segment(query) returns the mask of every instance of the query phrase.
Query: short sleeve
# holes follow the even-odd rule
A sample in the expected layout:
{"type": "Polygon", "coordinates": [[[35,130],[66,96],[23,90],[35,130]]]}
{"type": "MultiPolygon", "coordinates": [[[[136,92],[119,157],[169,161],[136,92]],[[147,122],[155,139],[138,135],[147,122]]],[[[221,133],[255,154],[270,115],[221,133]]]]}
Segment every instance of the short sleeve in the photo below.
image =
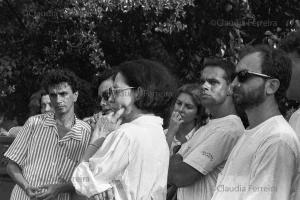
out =
{"type": "Polygon", "coordinates": [[[259,149],[255,155],[251,169],[253,169],[251,173],[250,181],[247,192],[243,199],[252,200],[286,200],[290,199],[290,192],[292,188],[293,177],[296,177],[297,172],[296,165],[296,159],[295,155],[290,147],[286,143],[282,141],[277,142],[267,146],[269,147],[259,149]]]}
{"type": "Polygon", "coordinates": [[[112,187],[112,183],[116,178],[124,173],[129,162],[130,139],[125,133],[120,131],[116,131],[108,136],[99,150],[89,160],[89,162],[83,162],[78,165],[75,170],[71,179],[76,191],[88,197],[101,193],[112,187]]]}
{"type": "Polygon", "coordinates": [[[219,165],[225,161],[228,157],[236,142],[238,138],[238,134],[233,134],[229,131],[225,131],[221,128],[217,128],[214,133],[209,136],[206,140],[201,143],[195,148],[192,151],[183,161],[197,170],[201,173],[205,175],[212,171],[219,165]]]}
{"type": "Polygon", "coordinates": [[[289,123],[296,133],[298,138],[300,139],[300,112],[299,110],[295,112],[291,117],[289,121],[289,123]]]}
{"type": "Polygon", "coordinates": [[[27,156],[30,137],[31,137],[31,133],[33,129],[34,123],[34,118],[32,117],[28,119],[24,125],[19,131],[14,141],[4,155],[6,157],[18,164],[18,165],[23,166],[25,160],[27,156]]]}

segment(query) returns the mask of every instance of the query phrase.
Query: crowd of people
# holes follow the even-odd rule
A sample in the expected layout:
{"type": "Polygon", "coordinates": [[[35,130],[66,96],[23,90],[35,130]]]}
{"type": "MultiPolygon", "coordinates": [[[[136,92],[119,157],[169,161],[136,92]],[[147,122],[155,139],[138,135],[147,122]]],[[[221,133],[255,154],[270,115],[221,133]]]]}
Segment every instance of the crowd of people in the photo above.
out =
{"type": "Polygon", "coordinates": [[[286,99],[300,100],[300,31],[289,34],[282,42],[280,48],[273,48],[264,45],[248,46],[242,50],[237,64],[218,58],[211,59],[204,64],[198,83],[190,83],[177,87],[175,79],[165,66],[158,62],[145,59],[126,61],[106,72],[99,83],[98,92],[101,111],[81,120],[76,117],[74,107],[79,95],[77,78],[74,73],[65,69],[51,71],[45,77],[42,85],[45,91],[40,93],[40,114],[31,116],[22,127],[9,130],[8,135],[15,137],[14,141],[5,154],[9,160],[7,171],[16,184],[11,195],[11,200],[27,200],[31,199],[46,200],[54,199],[65,200],[78,199],[107,200],[225,200],[300,200],[300,109],[292,113],[282,111],[286,99]]]}

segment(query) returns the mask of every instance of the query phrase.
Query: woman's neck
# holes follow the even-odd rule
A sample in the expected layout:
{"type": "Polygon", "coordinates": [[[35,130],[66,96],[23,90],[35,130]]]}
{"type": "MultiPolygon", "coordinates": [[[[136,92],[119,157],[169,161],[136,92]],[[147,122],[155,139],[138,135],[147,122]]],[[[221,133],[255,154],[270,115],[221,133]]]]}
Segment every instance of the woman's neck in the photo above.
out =
{"type": "Polygon", "coordinates": [[[145,112],[139,109],[135,108],[131,110],[129,114],[127,114],[123,121],[123,123],[126,122],[130,122],[134,120],[143,115],[148,114],[150,113],[145,113],[145,112]]]}
{"type": "Polygon", "coordinates": [[[185,123],[181,124],[181,127],[180,125],[179,129],[176,134],[176,140],[177,138],[180,142],[184,143],[182,142],[186,142],[186,135],[188,135],[193,129],[193,127],[194,129],[196,125],[195,122],[188,122],[190,123],[185,123]]]}

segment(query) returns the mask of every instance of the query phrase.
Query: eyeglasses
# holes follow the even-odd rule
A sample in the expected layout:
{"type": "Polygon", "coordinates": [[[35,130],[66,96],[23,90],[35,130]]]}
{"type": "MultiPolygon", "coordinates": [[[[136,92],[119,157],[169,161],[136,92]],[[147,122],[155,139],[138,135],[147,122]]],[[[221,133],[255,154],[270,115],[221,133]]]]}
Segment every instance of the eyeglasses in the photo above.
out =
{"type": "Polygon", "coordinates": [[[246,70],[241,70],[243,71],[240,71],[234,74],[234,78],[237,77],[238,81],[242,83],[247,81],[250,78],[254,76],[260,77],[266,79],[273,79],[273,77],[265,74],[254,72],[246,70]]]}
{"type": "Polygon", "coordinates": [[[122,91],[130,89],[134,89],[136,87],[127,87],[125,88],[109,88],[109,92],[111,96],[112,95],[115,99],[116,95],[119,95],[122,91]]]}

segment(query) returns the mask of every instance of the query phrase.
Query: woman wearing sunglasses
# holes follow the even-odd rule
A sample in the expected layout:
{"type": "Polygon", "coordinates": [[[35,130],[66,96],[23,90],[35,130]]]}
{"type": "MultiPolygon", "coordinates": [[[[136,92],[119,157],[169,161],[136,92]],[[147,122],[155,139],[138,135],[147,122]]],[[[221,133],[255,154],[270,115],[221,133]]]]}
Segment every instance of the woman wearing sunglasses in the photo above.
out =
{"type": "Polygon", "coordinates": [[[94,84],[98,86],[97,91],[98,98],[97,99],[97,113],[92,116],[84,118],[83,120],[92,126],[94,125],[99,117],[99,116],[106,115],[112,111],[110,101],[109,103],[110,92],[109,88],[113,87],[113,77],[115,72],[112,70],[111,69],[104,71],[104,72],[98,80],[94,84]],[[100,109],[100,113],[99,111],[100,109]]]}
{"type": "Polygon", "coordinates": [[[169,155],[169,150],[163,130],[163,120],[160,116],[161,112],[171,105],[175,85],[173,78],[167,70],[160,64],[156,62],[148,60],[135,60],[120,64],[115,77],[112,92],[110,99],[114,104],[115,112],[106,118],[103,118],[98,121],[89,146],[82,160],[74,172],[72,181],[76,191],[90,198],[108,199],[113,197],[117,200],[129,199],[147,199],[164,200],[166,197],[166,191],[169,155]]]}

